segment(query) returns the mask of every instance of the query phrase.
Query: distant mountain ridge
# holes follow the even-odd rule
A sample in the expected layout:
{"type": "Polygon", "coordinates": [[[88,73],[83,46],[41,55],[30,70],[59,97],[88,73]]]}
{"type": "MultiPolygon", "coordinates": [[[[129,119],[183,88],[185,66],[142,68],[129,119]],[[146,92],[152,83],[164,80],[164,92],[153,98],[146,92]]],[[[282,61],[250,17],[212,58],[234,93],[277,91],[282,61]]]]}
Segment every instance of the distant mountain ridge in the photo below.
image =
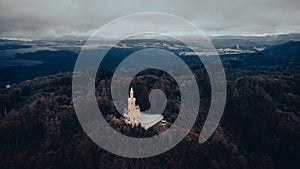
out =
{"type": "Polygon", "coordinates": [[[300,58],[300,41],[289,41],[289,42],[270,47],[260,53],[269,55],[272,54],[274,56],[279,56],[279,57],[284,55],[285,56],[293,57],[298,58],[296,57],[300,58]]]}
{"type": "Polygon", "coordinates": [[[254,53],[248,54],[242,54],[236,57],[236,59],[232,58],[233,59],[227,59],[226,63],[227,62],[234,68],[240,68],[245,69],[252,68],[250,69],[265,68],[283,67],[290,66],[296,66],[295,68],[299,67],[300,65],[300,41],[289,41],[289,42],[269,47],[262,51],[254,53]]]}
{"type": "Polygon", "coordinates": [[[212,42],[216,48],[224,48],[232,46],[236,46],[237,44],[241,47],[245,48],[262,47],[267,47],[274,46],[280,44],[286,43],[290,41],[300,41],[300,34],[281,34],[283,35],[279,35],[259,36],[215,36],[211,37],[212,42]]]}

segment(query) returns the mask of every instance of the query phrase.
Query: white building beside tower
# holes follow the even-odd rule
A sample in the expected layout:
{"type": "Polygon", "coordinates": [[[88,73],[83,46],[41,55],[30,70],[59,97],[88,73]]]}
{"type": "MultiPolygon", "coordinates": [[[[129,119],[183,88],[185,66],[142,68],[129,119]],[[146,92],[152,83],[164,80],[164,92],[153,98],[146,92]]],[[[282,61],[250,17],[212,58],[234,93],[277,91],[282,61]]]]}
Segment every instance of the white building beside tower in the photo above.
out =
{"type": "Polygon", "coordinates": [[[159,114],[145,114],[140,112],[140,109],[138,105],[136,105],[136,98],[134,97],[134,93],[133,88],[131,88],[128,100],[128,108],[124,110],[125,123],[130,124],[134,127],[134,126],[138,126],[140,123],[142,127],[147,130],[149,128],[153,126],[159,122],[164,118],[163,115],[159,114]]]}

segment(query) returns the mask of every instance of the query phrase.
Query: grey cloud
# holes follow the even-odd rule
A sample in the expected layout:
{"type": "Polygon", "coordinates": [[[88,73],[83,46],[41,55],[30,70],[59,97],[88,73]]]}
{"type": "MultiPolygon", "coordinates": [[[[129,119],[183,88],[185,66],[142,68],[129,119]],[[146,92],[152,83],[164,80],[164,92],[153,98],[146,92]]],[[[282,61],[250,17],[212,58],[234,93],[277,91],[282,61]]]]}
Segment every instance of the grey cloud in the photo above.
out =
{"type": "Polygon", "coordinates": [[[137,12],[167,12],[184,18],[192,22],[209,35],[220,34],[266,34],[281,33],[300,32],[300,23],[299,19],[300,13],[300,1],[296,0],[253,0],[249,1],[237,0],[192,0],[188,1],[176,0],[154,0],[150,1],[142,0],[130,0],[126,1],[108,0],[65,0],[67,1],[55,0],[49,1],[41,0],[37,1],[33,0],[25,0],[21,1],[15,0],[6,1],[2,0],[0,3],[0,37],[23,37],[32,38],[68,36],[88,36],[95,30],[110,21],[122,16],[137,12]]]}

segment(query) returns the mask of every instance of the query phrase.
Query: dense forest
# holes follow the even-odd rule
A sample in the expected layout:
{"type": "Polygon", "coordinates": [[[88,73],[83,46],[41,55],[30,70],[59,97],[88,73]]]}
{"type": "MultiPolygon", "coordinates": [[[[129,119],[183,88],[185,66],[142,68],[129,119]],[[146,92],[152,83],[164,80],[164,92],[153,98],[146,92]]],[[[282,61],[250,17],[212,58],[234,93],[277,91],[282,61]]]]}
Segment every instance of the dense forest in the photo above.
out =
{"type": "MultiPolygon", "coordinates": [[[[78,122],[72,101],[72,73],[68,72],[36,78],[12,85],[8,88],[0,88],[0,168],[54,168],[113,168],[137,168],[177,168],[184,169],[199,168],[220,169],[247,168],[252,169],[297,168],[300,154],[300,42],[289,42],[253,54],[231,55],[221,57],[224,65],[227,81],[227,100],[225,110],[219,126],[210,139],[202,144],[198,144],[198,137],[210,106],[210,86],[207,74],[203,66],[191,64],[189,66],[194,73],[200,86],[201,105],[196,123],[184,140],[171,150],[157,156],[141,159],[130,159],[114,155],[97,146],[85,133],[78,122]]],[[[176,93],[169,98],[164,115],[168,121],[172,122],[177,118],[178,107],[174,106],[179,102],[178,98],[180,94],[174,80],[168,74],[157,71],[150,70],[138,74],[131,84],[136,88],[137,98],[143,111],[150,107],[147,97],[151,89],[158,88],[167,93],[176,93]]],[[[109,88],[113,72],[104,68],[98,71],[96,82],[96,95],[99,106],[109,124],[119,132],[132,137],[149,137],[160,133],[154,128],[146,131],[139,126],[134,128],[126,125],[123,118],[117,113],[112,101],[109,88]]]]}

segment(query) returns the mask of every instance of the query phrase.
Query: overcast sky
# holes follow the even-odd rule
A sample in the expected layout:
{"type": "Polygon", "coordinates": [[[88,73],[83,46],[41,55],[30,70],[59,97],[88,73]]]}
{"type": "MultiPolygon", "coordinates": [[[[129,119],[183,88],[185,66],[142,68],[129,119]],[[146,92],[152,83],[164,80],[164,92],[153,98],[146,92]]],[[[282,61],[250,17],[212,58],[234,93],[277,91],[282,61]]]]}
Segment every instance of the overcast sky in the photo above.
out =
{"type": "Polygon", "coordinates": [[[208,35],[257,35],[270,34],[293,33],[300,33],[300,0],[250,0],[246,1],[240,0],[152,0],[0,0],[0,37],[17,37],[38,39],[40,38],[68,36],[89,36],[97,29],[108,22],[118,18],[122,16],[138,12],[165,12],[185,18],[196,25],[208,35]]]}

